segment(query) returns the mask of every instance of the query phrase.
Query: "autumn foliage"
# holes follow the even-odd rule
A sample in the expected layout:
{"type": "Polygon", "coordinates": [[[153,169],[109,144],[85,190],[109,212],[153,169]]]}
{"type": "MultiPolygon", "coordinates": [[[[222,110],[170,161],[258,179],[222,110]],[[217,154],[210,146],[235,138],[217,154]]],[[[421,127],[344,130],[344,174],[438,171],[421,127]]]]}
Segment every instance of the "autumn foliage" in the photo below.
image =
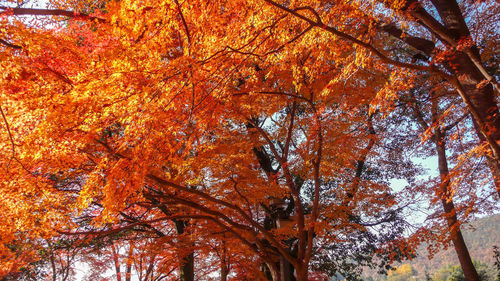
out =
{"type": "Polygon", "coordinates": [[[431,1],[441,15],[441,21],[427,11],[428,1],[193,1],[59,1],[50,1],[48,9],[30,9],[11,1],[0,7],[0,124],[0,275],[11,276],[46,256],[40,254],[49,241],[71,239],[71,246],[50,246],[53,252],[77,255],[91,265],[113,271],[118,280],[130,280],[131,269],[141,279],[204,280],[218,275],[223,280],[323,280],[334,273],[349,274],[366,265],[387,270],[393,261],[410,257],[421,240],[447,241],[462,221],[481,211],[493,212],[500,193],[498,177],[499,168],[500,120],[498,113],[498,84],[491,67],[498,67],[497,35],[483,35],[484,28],[498,20],[489,13],[498,9],[498,3],[465,1],[458,4],[454,1],[431,1]],[[441,137],[448,123],[455,134],[445,149],[453,151],[451,170],[437,182],[415,183],[397,194],[389,186],[390,179],[403,178],[414,183],[419,169],[405,156],[404,150],[427,148],[426,143],[441,137]],[[444,218],[451,212],[459,212],[459,217],[445,226],[441,239],[424,227],[411,236],[401,217],[410,197],[420,194],[444,204],[456,196],[458,210],[445,208],[444,218]],[[474,18],[475,26],[463,23],[464,13],[474,18]],[[408,139],[402,142],[390,128],[394,128],[408,139]],[[477,167],[477,173],[467,174],[471,167],[477,167]],[[452,9],[453,15],[445,18],[444,14],[452,9]],[[475,133],[459,137],[466,130],[475,133]]]}

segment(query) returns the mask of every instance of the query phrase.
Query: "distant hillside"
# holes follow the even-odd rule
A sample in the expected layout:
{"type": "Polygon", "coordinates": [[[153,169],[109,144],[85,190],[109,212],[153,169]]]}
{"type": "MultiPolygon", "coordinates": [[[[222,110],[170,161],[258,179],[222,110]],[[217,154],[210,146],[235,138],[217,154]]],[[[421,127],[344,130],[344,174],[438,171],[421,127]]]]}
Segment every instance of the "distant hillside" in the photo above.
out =
{"type": "MultiPolygon", "coordinates": [[[[466,243],[473,259],[492,265],[494,261],[493,250],[493,245],[496,245],[500,247],[500,214],[476,220],[469,225],[471,226],[464,226],[462,229],[466,243]]],[[[452,246],[450,245],[447,250],[438,252],[431,261],[427,257],[427,253],[426,246],[422,246],[418,251],[418,257],[409,263],[418,271],[419,276],[421,276],[427,272],[431,273],[436,271],[448,264],[459,264],[457,256],[452,246]]]]}
{"type": "MultiPolygon", "coordinates": [[[[494,262],[493,249],[494,244],[500,247],[500,213],[489,217],[482,218],[462,227],[463,234],[471,255],[473,259],[485,263],[492,267],[494,262]]],[[[417,250],[418,256],[410,262],[405,262],[405,264],[410,264],[417,272],[414,280],[423,280],[426,273],[432,274],[448,264],[460,265],[452,244],[446,250],[438,252],[430,261],[428,257],[427,245],[423,245],[417,250]]],[[[376,275],[372,276],[373,272],[367,271],[363,279],[368,280],[386,280],[385,276],[376,275]]]]}

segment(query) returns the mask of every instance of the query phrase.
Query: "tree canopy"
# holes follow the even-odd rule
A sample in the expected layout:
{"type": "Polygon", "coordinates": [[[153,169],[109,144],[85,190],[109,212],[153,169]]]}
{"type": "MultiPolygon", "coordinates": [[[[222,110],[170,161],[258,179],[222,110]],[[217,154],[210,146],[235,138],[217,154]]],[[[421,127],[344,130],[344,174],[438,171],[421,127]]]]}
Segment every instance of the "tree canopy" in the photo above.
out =
{"type": "Polygon", "coordinates": [[[199,281],[216,273],[222,280],[319,280],[338,273],[355,276],[361,266],[372,266],[386,272],[393,261],[410,257],[421,240],[453,240],[460,223],[479,212],[495,212],[500,194],[500,120],[498,106],[498,28],[488,33],[490,26],[498,26],[499,5],[494,1],[247,1],[155,1],[78,1],[56,0],[43,9],[28,8],[23,2],[7,1],[0,8],[0,107],[2,130],[0,137],[0,276],[15,273],[43,257],[39,249],[49,249],[55,277],[54,251],[71,255],[67,247],[47,241],[78,237],[72,246],[83,250],[92,262],[92,249],[105,248],[116,268],[116,278],[130,278],[133,263],[143,281],[154,277],[199,281]],[[403,219],[405,208],[418,193],[444,205],[444,211],[437,212],[443,237],[436,239],[435,228],[421,228],[414,236],[403,219]],[[440,181],[416,183],[420,169],[406,152],[425,147],[428,140],[434,140],[439,153],[449,151],[450,169],[440,171],[440,181]],[[390,189],[390,179],[406,179],[411,185],[399,193],[390,189]],[[127,273],[121,273],[119,263],[126,264],[127,273]]]}

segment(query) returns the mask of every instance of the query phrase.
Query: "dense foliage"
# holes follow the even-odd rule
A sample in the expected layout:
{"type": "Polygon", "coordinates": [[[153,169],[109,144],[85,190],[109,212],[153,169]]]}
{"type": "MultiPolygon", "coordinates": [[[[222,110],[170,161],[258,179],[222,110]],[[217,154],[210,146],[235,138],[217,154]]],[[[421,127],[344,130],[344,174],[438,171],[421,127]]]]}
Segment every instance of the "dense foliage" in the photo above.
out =
{"type": "Polygon", "coordinates": [[[338,274],[356,279],[364,265],[385,273],[393,262],[414,256],[416,247],[423,241],[432,242],[435,250],[451,240],[456,247],[465,275],[478,279],[460,232],[460,224],[481,213],[497,212],[500,189],[500,116],[498,106],[498,29],[488,33],[490,26],[499,26],[497,1],[265,1],[156,1],[152,0],[93,1],[53,0],[43,9],[29,8],[28,3],[6,0],[0,7],[0,107],[2,130],[0,137],[0,276],[51,276],[53,280],[71,279],[75,262],[91,264],[88,278],[95,280],[100,272],[113,270],[115,278],[129,280],[133,274],[142,280],[203,280],[217,276],[222,280],[323,280],[338,274]],[[440,176],[424,181],[418,179],[422,169],[414,163],[415,153],[425,158],[437,154],[440,176]],[[423,225],[413,227],[403,220],[410,209],[423,205],[417,199],[428,201],[432,213],[423,225]],[[410,184],[396,193],[388,185],[393,179],[404,179],[410,184]],[[38,262],[48,266],[39,270],[38,262]]]}

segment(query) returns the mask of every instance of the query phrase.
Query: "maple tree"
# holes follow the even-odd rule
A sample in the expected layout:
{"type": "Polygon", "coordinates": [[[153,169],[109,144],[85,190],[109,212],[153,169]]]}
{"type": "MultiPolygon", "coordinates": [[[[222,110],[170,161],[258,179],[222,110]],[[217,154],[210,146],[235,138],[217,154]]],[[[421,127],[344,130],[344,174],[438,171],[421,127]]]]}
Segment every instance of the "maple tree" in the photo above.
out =
{"type": "MultiPolygon", "coordinates": [[[[488,40],[490,45],[498,42],[498,34],[491,34],[483,29],[495,24],[496,17],[487,15],[490,12],[494,13],[498,11],[498,5],[486,3],[479,4],[453,1],[431,1],[427,3],[420,1],[397,1],[386,3],[364,3],[362,15],[369,24],[355,31],[361,31],[365,34],[352,33],[353,25],[345,31],[346,23],[334,23],[336,14],[333,10],[342,5],[328,6],[315,8],[314,4],[309,5],[301,3],[302,7],[291,7],[269,0],[268,3],[314,26],[370,51],[384,63],[427,72],[449,83],[453,91],[458,93],[472,115],[477,134],[480,140],[487,142],[491,150],[488,155],[497,190],[500,196],[500,186],[498,181],[499,167],[499,148],[498,144],[500,123],[496,97],[500,90],[495,77],[491,75],[481,58],[479,46],[476,42],[480,40],[488,40]],[[400,59],[391,57],[377,41],[383,35],[388,35],[403,42],[411,50],[406,58],[400,59]],[[477,17],[486,13],[485,21],[474,26],[466,25],[466,18],[477,17]],[[397,15],[397,17],[384,17],[381,5],[385,5],[387,12],[397,15]],[[433,16],[426,6],[432,4],[439,16],[433,16]],[[311,15],[300,14],[301,10],[311,11],[311,15]],[[370,38],[364,42],[362,38],[370,38]]],[[[494,50],[482,49],[482,56],[496,56],[494,50]]],[[[496,66],[492,66],[495,73],[496,66]]]]}
{"type": "MultiPolygon", "coordinates": [[[[440,125],[436,125],[429,138],[434,142],[436,152],[438,159],[438,165],[440,180],[436,193],[436,197],[440,199],[444,212],[443,216],[447,224],[446,230],[450,234],[443,237],[449,237],[453,243],[456,252],[459,258],[460,263],[466,275],[469,280],[479,280],[479,277],[475,269],[460,228],[461,223],[458,218],[458,212],[453,199],[455,193],[452,180],[460,180],[451,176],[448,159],[446,152],[447,134],[464,119],[467,115],[463,115],[454,122],[445,126],[440,125]]],[[[450,116],[445,117],[440,108],[440,101],[443,97],[431,90],[430,97],[426,98],[430,100],[430,114],[424,114],[418,106],[417,102],[412,103],[414,113],[422,130],[427,131],[432,129],[429,123],[438,124],[445,121],[450,116]],[[430,115],[430,120],[426,120],[426,115],[430,115]]],[[[415,95],[411,98],[415,100],[415,95]]]]}
{"type": "MultiPolygon", "coordinates": [[[[168,257],[178,260],[178,279],[194,280],[196,274],[213,271],[214,265],[196,264],[194,254],[206,255],[206,260],[219,260],[220,275],[227,279],[230,271],[239,278],[283,280],[308,280],[317,255],[328,254],[325,245],[336,243],[354,244],[365,238],[372,244],[367,261],[376,253],[395,259],[412,253],[396,227],[385,239],[376,234],[378,227],[397,223],[396,200],[384,179],[367,175],[376,172],[374,146],[384,140],[373,125],[380,111],[389,111],[397,94],[410,88],[422,71],[442,81],[449,91],[457,92],[472,115],[481,144],[479,154],[486,156],[494,177],[499,172],[499,120],[495,96],[497,83],[482,61],[471,33],[456,2],[432,2],[443,18],[437,22],[418,1],[373,3],[304,1],[284,4],[272,1],[147,1],[96,2],[89,10],[85,2],[53,1],[50,9],[12,8],[2,7],[0,61],[4,70],[0,81],[3,133],[1,137],[2,193],[2,259],[8,272],[27,262],[29,255],[16,256],[5,246],[20,241],[24,235],[38,239],[60,234],[85,235],[109,235],[127,231],[150,234],[153,241],[176,241],[176,254],[168,253],[168,257]],[[16,17],[23,15],[51,16],[40,21],[51,28],[39,28],[16,17]],[[407,54],[386,51],[391,48],[404,49],[403,43],[413,48],[407,54]],[[418,28],[428,29],[440,43],[418,28]],[[393,36],[394,44],[384,42],[393,36]],[[217,258],[210,258],[216,247],[217,258]]],[[[118,253],[111,248],[114,263],[118,265],[118,253]]],[[[153,259],[154,247],[150,246],[147,257],[153,259]]],[[[116,269],[118,280],[124,274],[116,269]]],[[[134,263],[143,257],[134,255],[134,263]]],[[[127,269],[133,268],[129,257],[127,269]]]]}
{"type": "Polygon", "coordinates": [[[431,255],[439,248],[452,244],[455,249],[468,280],[479,280],[467,247],[462,236],[461,229],[478,214],[489,214],[497,203],[496,192],[492,185],[492,179],[488,177],[488,168],[482,160],[483,156],[476,146],[477,142],[476,136],[472,132],[471,116],[456,95],[450,93],[441,81],[425,76],[408,91],[403,91],[398,98],[391,116],[388,121],[401,124],[392,129],[403,135],[404,141],[404,149],[409,151],[413,147],[419,147],[410,153],[423,153],[423,157],[435,156],[436,168],[439,172],[438,176],[422,182],[413,183],[404,192],[416,197],[422,194],[429,200],[430,209],[434,211],[427,215],[426,225],[421,231],[430,231],[424,238],[430,246],[428,250],[431,255]]]}

